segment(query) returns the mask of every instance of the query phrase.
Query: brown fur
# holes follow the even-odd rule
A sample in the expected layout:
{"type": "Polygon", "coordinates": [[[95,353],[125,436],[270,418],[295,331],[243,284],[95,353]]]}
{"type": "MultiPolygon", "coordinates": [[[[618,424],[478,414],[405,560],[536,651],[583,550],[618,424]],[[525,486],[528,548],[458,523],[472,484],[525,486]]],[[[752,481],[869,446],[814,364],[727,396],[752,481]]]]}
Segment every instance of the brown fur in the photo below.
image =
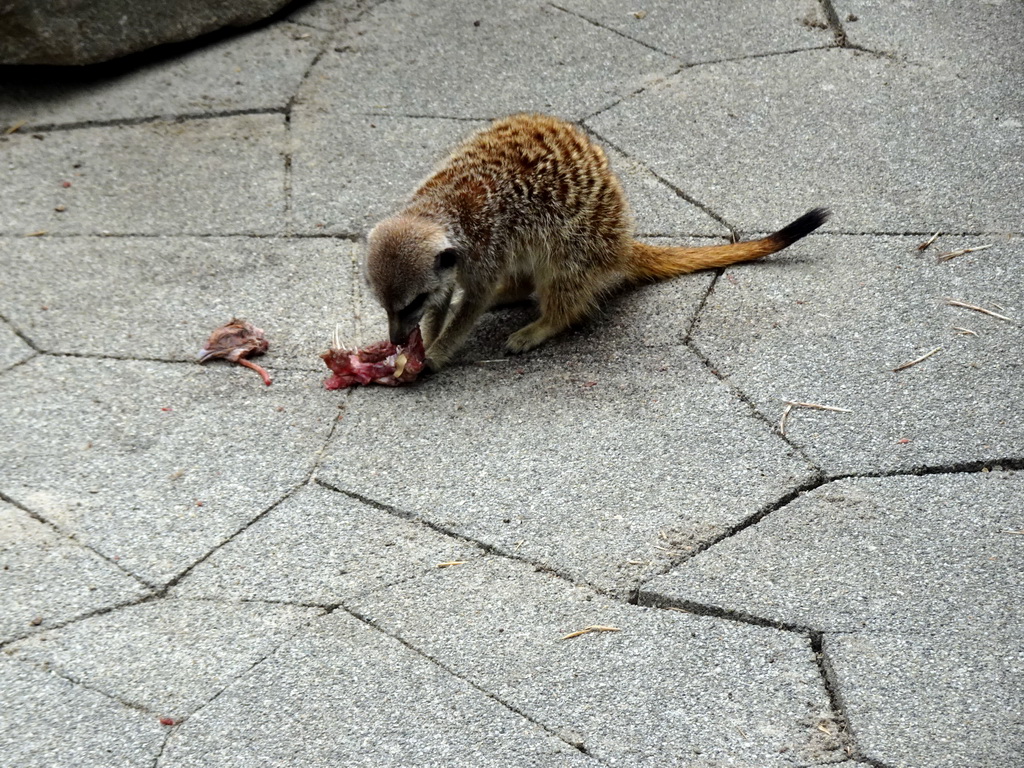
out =
{"type": "Polygon", "coordinates": [[[574,125],[553,117],[523,114],[501,119],[466,139],[420,187],[402,212],[378,224],[369,235],[367,273],[372,289],[388,314],[391,340],[401,344],[420,321],[430,366],[437,369],[449,361],[482,313],[495,303],[525,298],[536,291],[541,317],[511,335],[506,346],[510,352],[526,352],[591,313],[606,294],[625,285],[755,259],[780,250],[822,224],[828,213],[818,208],[777,233],[758,241],[705,247],[662,247],[635,242],[632,219],[621,185],[609,167],[605,152],[574,125]],[[453,303],[457,287],[462,295],[453,303]]]}

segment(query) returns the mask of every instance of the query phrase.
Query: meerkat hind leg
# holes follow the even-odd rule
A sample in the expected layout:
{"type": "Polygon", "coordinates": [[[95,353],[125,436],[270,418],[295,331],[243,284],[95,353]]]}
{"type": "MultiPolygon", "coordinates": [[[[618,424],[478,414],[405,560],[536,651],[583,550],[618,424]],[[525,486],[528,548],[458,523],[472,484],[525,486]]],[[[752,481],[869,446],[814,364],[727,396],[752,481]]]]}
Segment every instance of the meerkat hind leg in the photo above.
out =
{"type": "Polygon", "coordinates": [[[555,281],[539,287],[541,315],[538,319],[510,335],[505,348],[512,353],[522,353],[531,350],[589,315],[595,305],[595,297],[592,287],[581,283],[566,284],[562,281],[555,281]]]}

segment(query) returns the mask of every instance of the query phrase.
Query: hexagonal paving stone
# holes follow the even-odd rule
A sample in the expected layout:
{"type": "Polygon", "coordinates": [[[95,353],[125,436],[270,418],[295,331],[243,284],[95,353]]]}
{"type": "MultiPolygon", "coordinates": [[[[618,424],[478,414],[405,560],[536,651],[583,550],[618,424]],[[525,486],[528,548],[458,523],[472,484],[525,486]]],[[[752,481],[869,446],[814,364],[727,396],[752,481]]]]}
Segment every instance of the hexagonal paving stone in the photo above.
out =
{"type": "Polygon", "coordinates": [[[718,535],[808,479],[813,471],[684,349],[653,349],[643,355],[603,353],[593,358],[545,359],[454,369],[411,390],[363,391],[351,399],[318,474],[327,484],[422,517],[437,525],[618,592],[624,592],[671,559],[718,535]]]}
{"type": "Polygon", "coordinates": [[[335,328],[343,338],[358,339],[377,329],[359,321],[368,310],[361,288],[362,279],[358,248],[351,242],[332,238],[284,239],[162,237],[84,238],[12,239],[0,254],[0,263],[6,275],[0,290],[0,311],[42,350],[57,353],[193,361],[211,332],[234,316],[246,318],[265,330],[271,349],[256,361],[273,370],[279,366],[327,372],[318,355],[329,347],[335,328]],[[97,296],[103,296],[103,310],[97,312],[97,296]]]}
{"type": "Polygon", "coordinates": [[[19,659],[44,667],[151,713],[180,720],[211,699],[233,680],[251,668],[320,611],[314,608],[277,605],[165,599],[119,609],[14,643],[5,650],[19,659]]]}
{"type": "Polygon", "coordinates": [[[934,632],[952,628],[1024,629],[1017,603],[1021,592],[1021,554],[1024,538],[1005,531],[1024,529],[1024,473],[986,473],[842,479],[817,488],[644,586],[643,600],[652,602],[695,603],[776,622],[839,632],[934,632]]]}
{"type": "Polygon", "coordinates": [[[271,114],[92,128],[46,133],[42,142],[27,134],[12,134],[3,146],[9,173],[6,179],[8,203],[0,209],[0,234],[191,234],[280,233],[284,227],[285,201],[285,115],[271,114]]]}
{"type": "Polygon", "coordinates": [[[922,238],[809,237],[802,251],[786,251],[758,264],[731,268],[710,294],[693,334],[693,341],[719,372],[746,394],[769,419],[779,421],[786,399],[847,408],[852,414],[795,408],[787,422],[786,435],[830,474],[910,470],[1024,458],[1024,421],[1019,417],[1020,351],[1024,346],[1024,286],[1017,278],[1024,239],[942,237],[924,253],[916,249],[922,238]],[[939,263],[936,255],[986,243],[994,247],[939,263]],[[951,298],[1008,316],[1009,321],[946,303],[951,298]],[[933,356],[902,371],[893,370],[938,348],[933,356]]]}
{"type": "Polygon", "coordinates": [[[838,690],[855,739],[863,755],[885,765],[927,768],[960,768],[967,765],[982,768],[1003,768],[1020,764],[1024,725],[1016,714],[1024,710],[1024,630],[1008,633],[996,631],[893,634],[887,633],[828,636],[823,646],[838,679],[838,690]]]}
{"type": "Polygon", "coordinates": [[[0,432],[7,437],[0,444],[0,491],[60,529],[67,531],[150,583],[165,583],[244,526],[305,479],[336,415],[337,399],[321,397],[319,380],[309,375],[282,371],[268,389],[253,372],[237,367],[233,370],[177,364],[39,357],[0,377],[0,432]]]}
{"type": "Polygon", "coordinates": [[[678,67],[674,59],[549,4],[508,4],[500,6],[491,2],[455,0],[434,3],[427,10],[414,0],[401,0],[381,5],[343,30],[335,45],[314,68],[299,97],[303,99],[318,91],[331,100],[346,104],[349,112],[382,113],[443,117],[490,118],[517,111],[546,111],[577,120],[678,67]]]}
{"type": "Polygon", "coordinates": [[[825,230],[860,233],[907,232],[1018,232],[1024,217],[1024,130],[1007,128],[1005,117],[1020,111],[1018,92],[1008,89],[986,90],[946,69],[922,67],[854,50],[831,49],[692,67],[587,121],[595,130],[737,227],[748,231],[777,229],[810,207],[831,206],[836,214],[825,230]],[[964,129],[970,125],[971,142],[964,145],[964,129]]]}
{"type": "Polygon", "coordinates": [[[410,522],[331,490],[312,486],[295,493],[192,570],[174,590],[175,596],[256,599],[325,605],[336,604],[359,593],[402,580],[445,563],[468,560],[481,555],[483,550],[457,538],[443,536],[421,523],[410,522]]]}
{"type": "Polygon", "coordinates": [[[16,507],[0,500],[0,641],[5,641],[64,622],[90,612],[139,599],[148,591],[144,586],[88,549],[61,535],[16,507]]]}
{"type": "Polygon", "coordinates": [[[732,58],[763,55],[831,44],[834,39],[819,8],[803,0],[737,0],[724,4],[709,0],[692,1],[682,4],[669,0],[648,0],[632,9],[615,0],[557,0],[556,5],[680,59],[689,64],[732,58]]]}
{"type": "Polygon", "coordinates": [[[552,576],[503,559],[488,558],[371,593],[351,603],[351,609],[553,731],[577,743],[599,760],[613,765],[710,767],[726,764],[769,767],[826,763],[844,758],[808,638],[768,628],[674,612],[646,609],[610,601],[552,576]],[[614,631],[594,631],[574,637],[566,636],[592,626],[614,627],[614,631]]]}
{"type": "Polygon", "coordinates": [[[596,763],[505,706],[397,642],[339,610],[313,623],[303,635],[286,644],[181,726],[170,738],[160,763],[162,768],[209,766],[219,768],[241,768],[256,765],[302,765],[310,768],[463,765],[490,767],[590,766],[596,763]]]}
{"type": "Polygon", "coordinates": [[[325,37],[320,31],[289,24],[280,24],[249,30],[170,57],[126,67],[122,61],[99,67],[53,69],[26,67],[9,72],[0,88],[0,113],[16,122],[26,121],[31,125],[21,130],[31,133],[31,126],[109,121],[245,110],[283,110],[296,91],[301,80],[322,45],[325,37]]]}
{"type": "Polygon", "coordinates": [[[20,768],[53,768],[57,766],[74,766],[84,768],[105,768],[116,765],[126,768],[152,768],[167,735],[156,717],[126,706],[98,693],[74,684],[56,675],[0,655],[0,694],[4,715],[0,720],[0,746],[3,764],[20,768]]]}

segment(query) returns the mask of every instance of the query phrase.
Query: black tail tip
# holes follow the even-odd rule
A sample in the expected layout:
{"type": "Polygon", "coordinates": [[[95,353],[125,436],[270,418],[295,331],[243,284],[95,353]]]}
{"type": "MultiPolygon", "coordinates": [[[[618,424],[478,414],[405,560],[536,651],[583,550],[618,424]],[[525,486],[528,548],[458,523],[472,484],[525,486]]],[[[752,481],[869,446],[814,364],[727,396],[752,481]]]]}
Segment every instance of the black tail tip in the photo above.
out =
{"type": "Polygon", "coordinates": [[[831,215],[830,209],[820,206],[809,211],[787,226],[775,233],[774,237],[781,239],[788,245],[793,243],[817,229],[828,220],[831,215]]]}

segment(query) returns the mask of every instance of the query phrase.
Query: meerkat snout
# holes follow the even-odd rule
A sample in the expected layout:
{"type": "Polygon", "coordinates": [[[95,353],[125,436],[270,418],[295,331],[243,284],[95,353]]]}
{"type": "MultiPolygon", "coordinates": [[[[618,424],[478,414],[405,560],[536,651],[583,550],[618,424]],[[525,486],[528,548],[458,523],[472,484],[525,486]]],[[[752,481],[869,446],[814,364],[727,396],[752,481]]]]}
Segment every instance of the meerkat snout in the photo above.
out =
{"type": "MultiPolygon", "coordinates": [[[[420,216],[400,215],[382,221],[369,232],[366,276],[378,301],[387,313],[390,341],[394,344],[405,344],[413,330],[427,313],[433,315],[447,309],[455,283],[455,268],[459,253],[440,224],[420,216]]],[[[423,331],[425,339],[435,337],[440,331],[435,318],[423,331]]]]}

